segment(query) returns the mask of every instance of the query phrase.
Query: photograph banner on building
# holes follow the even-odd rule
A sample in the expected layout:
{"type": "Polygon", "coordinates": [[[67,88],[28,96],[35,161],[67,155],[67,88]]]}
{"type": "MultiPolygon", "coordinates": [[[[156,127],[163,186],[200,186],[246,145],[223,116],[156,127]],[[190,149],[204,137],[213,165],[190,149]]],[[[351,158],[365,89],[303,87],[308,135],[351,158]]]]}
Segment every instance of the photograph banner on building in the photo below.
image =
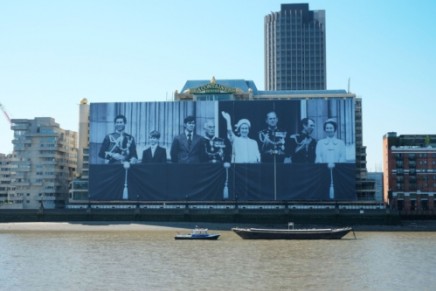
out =
{"type": "Polygon", "coordinates": [[[278,200],[355,200],[355,157],[354,98],[307,98],[305,99],[249,101],[195,101],[159,102],[90,103],[89,193],[90,199],[96,201],[169,201],[187,200],[196,201],[248,200],[255,201],[278,200]]]}

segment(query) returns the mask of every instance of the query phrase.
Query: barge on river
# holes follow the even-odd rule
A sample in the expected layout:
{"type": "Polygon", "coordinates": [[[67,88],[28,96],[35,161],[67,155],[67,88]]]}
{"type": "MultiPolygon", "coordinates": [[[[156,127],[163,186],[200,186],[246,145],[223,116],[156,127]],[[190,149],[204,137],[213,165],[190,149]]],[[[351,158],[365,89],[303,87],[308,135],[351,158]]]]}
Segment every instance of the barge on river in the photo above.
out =
{"type": "Polygon", "coordinates": [[[351,227],[333,228],[300,228],[302,229],[289,228],[293,223],[288,223],[288,229],[255,228],[242,228],[236,227],[231,230],[244,239],[285,239],[289,240],[294,239],[341,239],[351,231],[355,232],[353,230],[351,227]]]}

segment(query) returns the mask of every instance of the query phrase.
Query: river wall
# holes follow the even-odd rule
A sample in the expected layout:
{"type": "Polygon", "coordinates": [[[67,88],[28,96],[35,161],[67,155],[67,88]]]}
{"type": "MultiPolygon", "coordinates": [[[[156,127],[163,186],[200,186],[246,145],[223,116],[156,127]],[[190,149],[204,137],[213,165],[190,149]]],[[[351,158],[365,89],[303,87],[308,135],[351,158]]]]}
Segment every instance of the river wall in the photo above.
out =
{"type": "Polygon", "coordinates": [[[141,208],[121,209],[106,209],[85,208],[81,209],[56,209],[16,210],[6,209],[0,210],[0,222],[64,222],[87,221],[135,221],[142,222],[146,221],[155,222],[193,222],[228,223],[263,224],[278,224],[285,225],[289,222],[302,225],[334,225],[341,226],[350,225],[354,226],[363,225],[379,225],[390,226],[401,225],[402,221],[398,213],[386,209],[378,210],[321,210],[265,209],[192,209],[188,208],[168,209],[145,209],[141,208]]]}

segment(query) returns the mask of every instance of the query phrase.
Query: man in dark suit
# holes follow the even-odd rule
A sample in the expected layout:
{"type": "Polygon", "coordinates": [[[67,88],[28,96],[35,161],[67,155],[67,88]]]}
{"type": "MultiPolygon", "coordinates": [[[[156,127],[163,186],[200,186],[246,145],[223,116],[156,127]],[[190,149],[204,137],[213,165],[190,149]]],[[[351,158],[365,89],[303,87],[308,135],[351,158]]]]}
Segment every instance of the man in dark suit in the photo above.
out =
{"type": "Polygon", "coordinates": [[[171,158],[172,163],[179,163],[188,164],[199,163],[204,160],[204,145],[203,138],[199,135],[197,135],[194,131],[196,123],[194,116],[187,116],[184,120],[184,129],[183,133],[175,137],[172,144],[170,152],[171,158]]]}
{"type": "Polygon", "coordinates": [[[167,156],[166,149],[158,145],[160,137],[160,132],[156,130],[153,130],[149,135],[149,139],[150,147],[149,147],[143,151],[142,158],[142,162],[143,164],[148,163],[166,163],[167,159],[167,156]]]}

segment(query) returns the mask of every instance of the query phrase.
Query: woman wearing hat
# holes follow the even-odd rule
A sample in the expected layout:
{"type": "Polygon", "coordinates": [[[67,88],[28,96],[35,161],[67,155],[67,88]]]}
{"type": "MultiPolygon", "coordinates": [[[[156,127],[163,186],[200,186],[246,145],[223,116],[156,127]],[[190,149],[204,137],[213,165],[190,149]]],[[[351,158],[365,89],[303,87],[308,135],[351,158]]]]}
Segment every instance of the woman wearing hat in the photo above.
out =
{"type": "Polygon", "coordinates": [[[233,131],[231,125],[231,118],[228,113],[223,111],[222,114],[223,118],[226,120],[227,126],[228,137],[232,145],[232,162],[237,163],[260,163],[260,154],[257,142],[255,140],[248,137],[249,132],[251,125],[250,121],[247,119],[240,119],[235,125],[235,129],[236,135],[233,131]]]}
{"type": "Polygon", "coordinates": [[[327,163],[329,168],[333,168],[336,163],[341,163],[346,162],[345,153],[345,145],[343,141],[337,138],[336,139],[337,123],[332,119],[328,119],[324,124],[324,130],[326,134],[326,138],[322,139],[317,142],[316,149],[316,158],[315,163],[327,163]]]}

